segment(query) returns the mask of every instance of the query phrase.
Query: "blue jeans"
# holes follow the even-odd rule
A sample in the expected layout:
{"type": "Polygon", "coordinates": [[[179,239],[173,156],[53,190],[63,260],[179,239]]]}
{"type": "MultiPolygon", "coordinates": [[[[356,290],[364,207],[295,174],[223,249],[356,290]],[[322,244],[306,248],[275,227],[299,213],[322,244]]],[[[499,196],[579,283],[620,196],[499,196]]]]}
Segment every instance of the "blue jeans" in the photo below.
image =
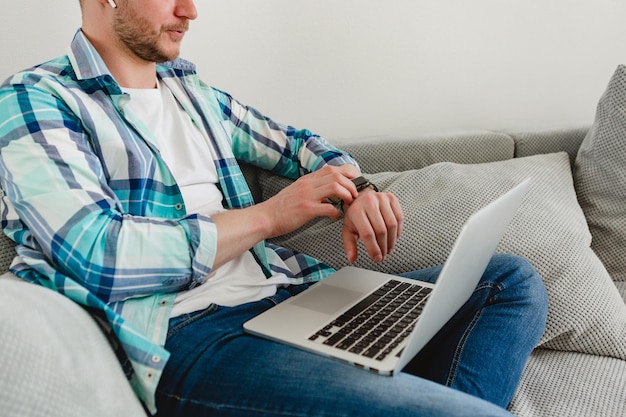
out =
{"type": "MultiPolygon", "coordinates": [[[[399,375],[388,377],[372,374],[349,365],[244,333],[241,326],[244,322],[298,292],[305,290],[307,286],[298,286],[279,290],[274,297],[234,307],[211,306],[204,310],[172,319],[166,344],[171,356],[157,390],[158,416],[387,416],[511,416],[505,409],[513,395],[528,357],[543,333],[547,312],[547,296],[542,282],[530,264],[518,257],[510,255],[495,255],[470,299],[439,333],[399,375]]],[[[409,277],[434,282],[441,268],[437,267],[402,274],[409,277]]]]}

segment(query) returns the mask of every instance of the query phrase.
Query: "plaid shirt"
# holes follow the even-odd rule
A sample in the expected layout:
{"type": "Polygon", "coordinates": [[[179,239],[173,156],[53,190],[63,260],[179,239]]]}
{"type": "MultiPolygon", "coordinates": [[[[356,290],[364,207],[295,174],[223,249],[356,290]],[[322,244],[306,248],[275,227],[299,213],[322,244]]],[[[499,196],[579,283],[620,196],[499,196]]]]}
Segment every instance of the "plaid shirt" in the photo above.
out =
{"type": "MultiPolygon", "coordinates": [[[[0,178],[4,195],[1,206],[3,231],[17,243],[17,255],[10,270],[23,279],[53,289],[86,307],[109,331],[127,377],[140,399],[154,412],[154,393],[169,354],[163,347],[175,293],[201,284],[212,267],[216,250],[216,228],[210,217],[186,212],[181,192],[155,145],[152,132],[128,107],[129,97],[121,89],[92,45],[79,29],[71,44],[69,54],[13,76],[0,87],[0,178]]],[[[157,65],[157,76],[168,86],[193,123],[206,132],[218,154],[215,163],[226,208],[244,208],[254,203],[237,161],[241,160],[294,179],[327,164],[356,164],[352,158],[308,131],[279,124],[199,81],[193,65],[180,59],[166,65],[157,65]]],[[[267,277],[278,271],[286,273],[294,284],[319,280],[331,273],[331,268],[309,257],[261,242],[251,249],[267,277]]]]}

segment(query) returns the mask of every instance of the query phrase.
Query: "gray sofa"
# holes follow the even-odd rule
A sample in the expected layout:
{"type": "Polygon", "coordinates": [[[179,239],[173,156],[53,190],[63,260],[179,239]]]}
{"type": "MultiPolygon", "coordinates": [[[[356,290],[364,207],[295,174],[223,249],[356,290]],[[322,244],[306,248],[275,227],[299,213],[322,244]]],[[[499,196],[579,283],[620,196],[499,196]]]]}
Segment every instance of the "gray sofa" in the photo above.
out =
{"type": "MultiPolygon", "coordinates": [[[[374,264],[361,254],[356,265],[393,273],[443,263],[457,232],[469,214],[526,177],[533,177],[531,189],[497,250],[527,256],[545,280],[551,306],[545,333],[528,363],[510,410],[518,416],[626,416],[626,244],[626,190],[626,129],[618,125],[626,112],[616,115],[612,108],[622,99],[612,96],[608,89],[593,126],[551,128],[533,131],[473,131],[414,137],[376,137],[339,140],[335,143],[355,156],[364,172],[380,187],[398,194],[407,216],[404,233],[394,253],[383,264],[374,264]]],[[[85,310],[53,292],[18,280],[6,272],[0,280],[0,411],[6,416],[146,416],[126,381],[105,336],[85,310]]],[[[338,237],[339,224],[322,219],[311,222],[297,232],[278,239],[274,242],[307,252],[338,268],[346,264],[338,237]]],[[[268,198],[289,182],[246,165],[244,171],[257,200],[268,198]]],[[[0,268],[5,272],[14,254],[12,242],[1,237],[0,268]]]]}
{"type": "MultiPolygon", "coordinates": [[[[400,197],[407,215],[405,234],[389,260],[377,266],[361,256],[356,264],[391,272],[440,263],[467,214],[525,176],[532,176],[537,184],[550,184],[531,191],[498,250],[519,253],[529,257],[546,277],[551,297],[551,314],[544,338],[531,357],[510,410],[520,416],[626,416],[626,341],[624,337],[626,282],[610,280],[597,261],[591,269],[581,262],[592,263],[595,256],[589,248],[589,229],[576,199],[572,171],[579,147],[589,130],[587,126],[523,132],[485,131],[445,134],[411,138],[377,137],[337,141],[338,145],[352,153],[360,162],[363,170],[382,188],[396,192],[400,197]],[[585,321],[590,313],[580,310],[576,301],[567,297],[570,290],[577,299],[580,292],[592,294],[590,310],[600,310],[601,322],[585,321]],[[576,274],[560,263],[553,271],[548,264],[559,256],[585,274],[576,274]],[[574,231],[560,219],[539,216],[549,211],[573,219],[574,231]],[[568,254],[559,250],[567,241],[583,248],[568,254]],[[574,276],[569,280],[556,276],[563,271],[574,276]],[[602,290],[581,288],[594,282],[602,290]],[[541,234],[532,223],[539,223],[539,229],[556,229],[541,234]],[[592,272],[602,277],[590,279],[587,275],[592,272]],[[568,307],[569,302],[576,304],[573,313],[568,307]]],[[[53,292],[12,278],[6,273],[0,281],[0,370],[0,408],[6,416],[123,416],[145,415],[126,382],[108,342],[90,316],[78,306],[53,292]]],[[[321,220],[276,241],[311,253],[338,267],[346,263],[337,245],[337,224],[321,220]]],[[[287,183],[283,180],[246,166],[245,171],[257,199],[267,198],[287,183]]],[[[14,255],[12,243],[3,236],[0,254],[0,266],[5,272],[14,255]]],[[[626,253],[626,246],[619,247],[623,257],[626,253]]]]}

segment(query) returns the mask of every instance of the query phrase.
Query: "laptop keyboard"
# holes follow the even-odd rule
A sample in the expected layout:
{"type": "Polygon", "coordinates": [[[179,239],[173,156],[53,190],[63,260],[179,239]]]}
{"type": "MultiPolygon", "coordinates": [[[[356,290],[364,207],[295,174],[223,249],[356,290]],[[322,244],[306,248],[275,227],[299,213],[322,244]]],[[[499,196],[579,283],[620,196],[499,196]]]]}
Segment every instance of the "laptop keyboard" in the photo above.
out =
{"type": "Polygon", "coordinates": [[[382,361],[409,336],[419,316],[432,289],[418,284],[411,284],[394,280],[390,280],[370,295],[312,335],[309,340],[374,359],[382,361]]]}

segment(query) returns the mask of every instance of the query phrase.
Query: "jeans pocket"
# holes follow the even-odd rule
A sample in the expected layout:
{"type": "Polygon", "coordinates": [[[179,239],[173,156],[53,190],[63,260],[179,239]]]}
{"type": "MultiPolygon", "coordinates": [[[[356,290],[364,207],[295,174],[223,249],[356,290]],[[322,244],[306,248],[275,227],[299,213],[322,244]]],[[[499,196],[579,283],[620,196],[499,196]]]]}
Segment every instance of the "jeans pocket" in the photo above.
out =
{"type": "Polygon", "coordinates": [[[170,319],[169,324],[167,337],[170,337],[179,331],[199,320],[215,313],[219,310],[220,306],[214,304],[210,304],[207,308],[190,313],[186,314],[176,317],[170,319]]]}

